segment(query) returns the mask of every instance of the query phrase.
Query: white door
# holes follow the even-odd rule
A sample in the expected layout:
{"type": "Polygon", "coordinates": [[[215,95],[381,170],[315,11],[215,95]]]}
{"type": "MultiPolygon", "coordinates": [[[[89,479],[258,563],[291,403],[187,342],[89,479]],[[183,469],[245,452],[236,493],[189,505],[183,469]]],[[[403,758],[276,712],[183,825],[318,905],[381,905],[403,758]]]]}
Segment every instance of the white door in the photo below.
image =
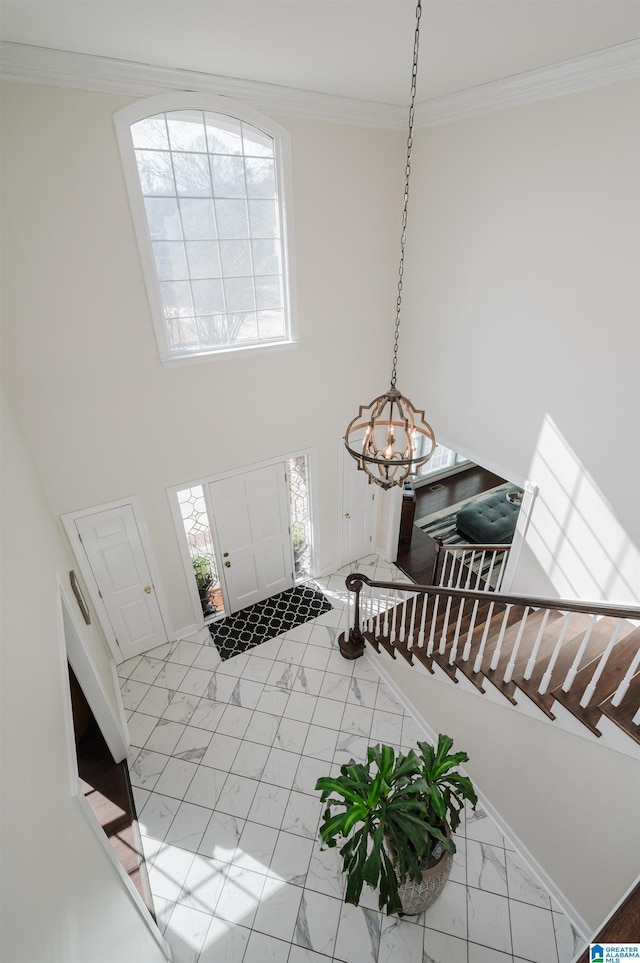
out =
{"type": "Polygon", "coordinates": [[[375,511],[375,485],[369,484],[366,472],[358,470],[356,461],[351,457],[342,444],[342,518],[341,523],[342,565],[372,553],[374,549],[375,511]]]}
{"type": "Polygon", "coordinates": [[[232,613],[294,586],[294,567],[289,518],[288,494],[285,463],[279,463],[210,483],[209,489],[222,563],[220,569],[225,581],[229,609],[232,613]]]}
{"type": "Polygon", "coordinates": [[[75,518],[75,524],[123,658],[127,659],[167,642],[168,638],[132,505],[128,504],[75,518]]]}

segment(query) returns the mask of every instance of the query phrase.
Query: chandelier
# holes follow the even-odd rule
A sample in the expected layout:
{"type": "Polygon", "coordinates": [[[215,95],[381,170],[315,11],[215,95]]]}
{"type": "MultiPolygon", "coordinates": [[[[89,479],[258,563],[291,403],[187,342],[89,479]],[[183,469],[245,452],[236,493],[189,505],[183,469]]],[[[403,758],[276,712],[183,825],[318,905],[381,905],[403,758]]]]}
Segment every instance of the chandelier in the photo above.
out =
{"type": "Polygon", "coordinates": [[[418,59],[421,0],[417,1],[414,44],[403,208],[392,371],[389,389],[366,406],[360,406],[358,414],[348,425],[344,439],[347,450],[369,477],[369,483],[374,482],[386,490],[395,486],[402,486],[408,475],[416,473],[418,467],[426,462],[432,455],[436,444],[433,429],[425,420],[423,410],[419,410],[396,388],[396,379],[407,220],[418,59]]]}

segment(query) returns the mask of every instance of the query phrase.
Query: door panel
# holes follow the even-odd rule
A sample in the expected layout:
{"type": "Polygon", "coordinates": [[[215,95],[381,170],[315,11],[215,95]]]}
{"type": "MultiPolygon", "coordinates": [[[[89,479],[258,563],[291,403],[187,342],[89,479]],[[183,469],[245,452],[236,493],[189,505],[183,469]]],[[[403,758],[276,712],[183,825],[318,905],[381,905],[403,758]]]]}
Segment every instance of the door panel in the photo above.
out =
{"type": "Polygon", "coordinates": [[[75,519],[75,523],[124,659],[126,659],[166,642],[167,634],[160,610],[132,505],[125,505],[75,519]]]}
{"type": "Polygon", "coordinates": [[[225,581],[230,612],[234,612],[292,587],[294,582],[287,485],[284,462],[210,483],[209,490],[223,563],[222,571],[225,581]]]}
{"type": "Polygon", "coordinates": [[[366,472],[358,470],[356,462],[342,446],[343,456],[342,506],[343,514],[341,527],[342,539],[342,565],[372,553],[374,546],[373,540],[375,512],[375,486],[368,483],[366,472]]]}

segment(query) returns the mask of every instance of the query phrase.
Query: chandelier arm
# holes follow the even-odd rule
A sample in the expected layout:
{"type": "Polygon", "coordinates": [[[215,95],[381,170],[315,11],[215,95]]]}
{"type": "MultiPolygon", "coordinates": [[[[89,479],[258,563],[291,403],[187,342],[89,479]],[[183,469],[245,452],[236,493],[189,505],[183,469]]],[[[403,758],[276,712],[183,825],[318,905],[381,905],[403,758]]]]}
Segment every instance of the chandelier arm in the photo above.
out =
{"type": "Polygon", "coordinates": [[[413,146],[413,133],[417,79],[419,44],[420,21],[422,11],[421,0],[418,0],[416,11],[416,23],[414,40],[408,134],[403,208],[397,293],[395,328],[392,370],[391,377],[391,388],[395,388],[397,379],[397,363],[399,339],[399,331],[402,296],[407,221],[412,152],[413,146]]]}

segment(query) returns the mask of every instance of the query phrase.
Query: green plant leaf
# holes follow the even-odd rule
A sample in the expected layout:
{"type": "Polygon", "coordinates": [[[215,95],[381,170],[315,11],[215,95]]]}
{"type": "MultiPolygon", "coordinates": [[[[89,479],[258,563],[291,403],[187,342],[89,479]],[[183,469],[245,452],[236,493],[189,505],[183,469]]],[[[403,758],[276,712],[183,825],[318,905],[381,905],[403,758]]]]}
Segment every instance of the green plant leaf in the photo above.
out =
{"type": "Polygon", "coordinates": [[[402,912],[402,905],[398,890],[398,882],[395,869],[384,848],[382,851],[381,874],[380,887],[379,908],[382,909],[386,906],[387,915],[402,912]]]}
{"type": "Polygon", "coordinates": [[[400,781],[414,775],[420,771],[420,761],[414,750],[410,750],[407,755],[400,755],[393,776],[393,783],[395,784],[400,781]]]}
{"type": "Polygon", "coordinates": [[[381,855],[384,839],[384,828],[381,824],[373,834],[371,850],[363,866],[362,872],[363,878],[370,886],[375,887],[378,883],[381,870],[381,855]]]}
{"type": "Polygon", "coordinates": [[[335,793],[354,803],[358,803],[362,802],[362,795],[353,787],[346,784],[345,781],[334,777],[320,777],[317,781],[315,789],[322,792],[322,802],[326,801],[327,794],[335,793]]]}
{"type": "Polygon", "coordinates": [[[362,831],[355,853],[355,861],[351,864],[344,898],[347,903],[358,905],[364,881],[363,876],[363,868],[367,855],[368,837],[366,833],[362,831]]]}

